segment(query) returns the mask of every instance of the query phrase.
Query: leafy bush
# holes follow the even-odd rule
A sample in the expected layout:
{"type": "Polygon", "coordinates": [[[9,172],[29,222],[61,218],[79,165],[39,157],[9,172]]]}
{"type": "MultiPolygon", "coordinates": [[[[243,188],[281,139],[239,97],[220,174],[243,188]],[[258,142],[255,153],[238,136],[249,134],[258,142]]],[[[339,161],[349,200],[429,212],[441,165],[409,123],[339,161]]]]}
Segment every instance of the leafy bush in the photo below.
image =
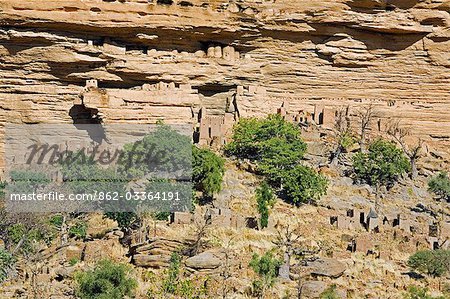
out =
{"type": "Polygon", "coordinates": [[[304,203],[309,203],[317,200],[326,193],[328,182],[326,178],[312,169],[301,165],[298,165],[293,168],[283,173],[283,189],[282,193],[293,203],[297,205],[304,203]]]}
{"type": "Polygon", "coordinates": [[[49,224],[49,218],[44,217],[40,214],[30,213],[6,213],[6,211],[2,209],[0,203],[0,238],[5,242],[6,248],[10,249],[15,248],[17,254],[21,253],[24,254],[33,253],[37,246],[43,243],[49,245],[56,235],[54,231],[49,224]]]}
{"type": "Polygon", "coordinates": [[[0,248],[0,283],[7,279],[8,271],[11,269],[15,262],[15,259],[9,252],[2,248],[0,248]]]}
{"type": "Polygon", "coordinates": [[[69,261],[69,265],[72,266],[76,265],[79,261],[79,259],[74,257],[73,259],[72,257],[69,261]]]}
{"type": "Polygon", "coordinates": [[[423,251],[419,251],[412,255],[408,260],[408,266],[422,273],[435,277],[439,277],[444,275],[450,271],[450,250],[425,250],[423,251]]]}
{"type": "Polygon", "coordinates": [[[261,152],[260,154],[261,158],[258,164],[258,168],[264,176],[265,175],[274,186],[279,186],[283,183],[282,176],[279,175],[280,171],[285,171],[290,169],[294,166],[299,163],[304,154],[306,147],[305,143],[301,140],[299,134],[298,139],[289,140],[282,137],[274,137],[264,142],[261,146],[261,152]]]}
{"type": "MultiPolygon", "coordinates": [[[[102,168],[93,160],[91,156],[87,156],[82,152],[73,153],[73,158],[69,161],[62,164],[62,171],[65,181],[71,192],[77,194],[101,192],[112,195],[116,192],[118,196],[124,196],[127,181],[122,174],[116,172],[115,168],[102,168]]],[[[124,228],[129,227],[137,218],[136,214],[131,212],[106,212],[105,216],[118,222],[119,227],[124,228]]],[[[118,207],[118,202],[106,200],[101,203],[104,210],[114,210],[118,207]]],[[[84,238],[83,228],[80,224],[78,227],[72,228],[74,237],[84,238]]],[[[125,205],[132,206],[137,203],[134,201],[121,201],[120,207],[125,208],[125,205]]],[[[69,228],[69,233],[71,232],[69,228]]]]}
{"type": "Polygon", "coordinates": [[[64,216],[62,215],[53,215],[50,219],[49,221],[51,225],[58,229],[61,228],[64,220],[64,216]]]}
{"type": "Polygon", "coordinates": [[[302,158],[306,151],[306,145],[301,138],[299,128],[293,124],[285,121],[280,115],[271,115],[265,119],[259,119],[253,118],[240,120],[234,129],[233,136],[233,141],[226,145],[226,153],[242,159],[248,159],[258,164],[258,170],[268,178],[270,183],[275,186],[279,186],[280,184],[278,173],[280,170],[287,169],[298,163],[302,158]]]}
{"type": "Polygon", "coordinates": [[[85,239],[87,234],[87,223],[83,221],[79,220],[81,221],[77,221],[74,225],[70,227],[68,232],[70,237],[74,237],[77,239],[85,239]]]}
{"type": "Polygon", "coordinates": [[[10,177],[11,181],[18,182],[22,181],[24,182],[28,182],[32,184],[36,183],[40,184],[42,183],[46,183],[50,182],[50,180],[46,174],[41,172],[25,170],[14,170],[10,172],[10,177]]]}
{"type": "Polygon", "coordinates": [[[106,212],[105,215],[109,219],[117,221],[118,225],[121,229],[126,229],[131,227],[139,218],[137,214],[133,212],[106,212]]]}
{"type": "Polygon", "coordinates": [[[70,160],[66,160],[61,166],[61,171],[63,175],[66,186],[68,187],[70,191],[76,194],[91,193],[104,191],[105,192],[118,192],[119,194],[123,194],[126,182],[121,174],[118,174],[114,168],[105,168],[101,167],[95,162],[91,156],[87,156],[82,152],[77,152],[72,154],[75,157],[70,160]]]}
{"type": "Polygon", "coordinates": [[[209,149],[200,149],[195,146],[192,147],[193,178],[192,178],[196,188],[198,191],[202,191],[206,196],[211,196],[215,193],[218,193],[221,189],[221,187],[225,170],[224,167],[224,159],[217,155],[209,149]]]}
{"type": "Polygon", "coordinates": [[[405,299],[445,299],[445,297],[434,297],[428,294],[428,290],[429,289],[416,286],[410,286],[408,289],[407,293],[404,296],[405,299]]]}
{"type": "Polygon", "coordinates": [[[339,299],[339,297],[336,291],[336,285],[333,284],[323,291],[320,295],[320,299],[339,299]]]}
{"type": "Polygon", "coordinates": [[[445,200],[450,200],[450,179],[448,173],[442,171],[437,174],[437,175],[430,179],[428,183],[429,190],[437,195],[440,199],[445,200]]]}
{"type": "Polygon", "coordinates": [[[249,265],[255,272],[259,277],[252,282],[254,294],[260,297],[264,296],[266,290],[271,288],[275,283],[279,268],[282,263],[279,259],[275,258],[271,252],[266,252],[264,255],[260,256],[258,254],[254,254],[251,260],[249,265]]]}
{"type": "Polygon", "coordinates": [[[26,229],[24,225],[20,223],[17,223],[8,228],[8,239],[14,244],[18,244],[24,236],[26,233],[26,229]]]}
{"type": "Polygon", "coordinates": [[[8,240],[11,244],[15,246],[21,243],[20,249],[22,253],[29,253],[33,251],[33,243],[41,241],[45,241],[44,238],[45,231],[41,231],[40,229],[31,229],[27,228],[23,223],[17,223],[10,226],[7,230],[8,240]]]}
{"type": "Polygon", "coordinates": [[[273,206],[275,202],[275,198],[272,190],[269,185],[265,182],[263,182],[260,187],[256,189],[256,196],[258,211],[260,214],[260,224],[261,228],[264,228],[268,226],[269,211],[269,207],[273,207],[273,206]]]}
{"type": "Polygon", "coordinates": [[[150,281],[149,282],[151,286],[147,292],[147,296],[149,299],[158,298],[182,298],[187,299],[210,298],[204,296],[207,295],[206,280],[201,280],[197,278],[196,280],[187,279],[183,278],[183,275],[181,267],[181,256],[177,253],[172,253],[169,266],[166,273],[166,276],[162,279],[154,274],[147,275],[150,281]]]}
{"type": "Polygon", "coordinates": [[[179,277],[180,271],[181,258],[179,254],[177,253],[172,253],[170,260],[170,263],[167,277],[163,282],[162,288],[164,293],[175,294],[177,290],[177,285],[179,277]]]}
{"type": "Polygon", "coordinates": [[[50,180],[47,174],[41,172],[26,170],[14,170],[10,172],[10,177],[11,181],[7,187],[10,192],[15,193],[30,193],[34,191],[39,187],[46,184],[50,183],[50,180]]]}
{"type": "Polygon", "coordinates": [[[93,270],[84,272],[80,272],[75,275],[75,279],[77,283],[77,288],[76,295],[82,299],[122,299],[126,296],[132,296],[134,290],[137,286],[136,280],[130,277],[130,268],[126,265],[113,263],[112,261],[104,260],[99,262],[93,270]]]}
{"type": "Polygon", "coordinates": [[[368,183],[370,185],[378,187],[382,185],[387,186],[393,185],[398,179],[400,175],[410,170],[410,165],[409,161],[400,149],[397,148],[394,143],[380,139],[378,139],[369,145],[368,153],[360,152],[353,157],[353,165],[354,171],[358,180],[368,183]]]}

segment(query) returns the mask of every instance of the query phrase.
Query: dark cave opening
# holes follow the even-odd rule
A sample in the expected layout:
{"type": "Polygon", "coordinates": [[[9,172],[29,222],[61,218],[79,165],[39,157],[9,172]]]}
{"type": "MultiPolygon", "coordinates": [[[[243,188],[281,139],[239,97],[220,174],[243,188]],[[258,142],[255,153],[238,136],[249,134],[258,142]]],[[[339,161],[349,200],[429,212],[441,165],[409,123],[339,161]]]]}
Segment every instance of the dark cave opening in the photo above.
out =
{"type": "Polygon", "coordinates": [[[99,124],[103,123],[101,118],[98,114],[98,109],[90,108],[88,108],[83,105],[74,105],[69,111],[69,115],[72,119],[73,120],[73,124],[99,124]]]}

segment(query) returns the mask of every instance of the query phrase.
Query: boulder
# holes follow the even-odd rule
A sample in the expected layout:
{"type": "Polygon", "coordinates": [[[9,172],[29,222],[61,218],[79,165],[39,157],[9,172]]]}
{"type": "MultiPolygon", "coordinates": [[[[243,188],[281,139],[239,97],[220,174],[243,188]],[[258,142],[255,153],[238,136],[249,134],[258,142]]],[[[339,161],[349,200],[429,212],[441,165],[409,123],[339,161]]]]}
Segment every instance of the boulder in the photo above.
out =
{"type": "Polygon", "coordinates": [[[338,278],[344,273],[346,269],[346,265],[343,263],[335,259],[329,258],[321,258],[312,262],[308,263],[311,273],[314,276],[324,276],[332,278],[338,278]]]}
{"type": "Polygon", "coordinates": [[[127,259],[126,256],[127,250],[120,243],[117,239],[108,239],[106,240],[96,240],[89,242],[87,242],[85,247],[83,260],[87,262],[96,262],[103,259],[108,258],[117,261],[122,261],[127,259]]]}
{"type": "Polygon", "coordinates": [[[306,298],[319,298],[320,294],[327,288],[327,284],[325,282],[321,281],[308,281],[303,284],[302,292],[302,296],[306,298]]]}
{"type": "Polygon", "coordinates": [[[87,234],[93,238],[102,238],[109,232],[114,230],[118,228],[118,225],[116,221],[106,218],[101,214],[92,214],[87,222],[88,229],[87,227],[87,234]]]}
{"type": "Polygon", "coordinates": [[[141,254],[137,254],[133,256],[133,263],[137,266],[141,267],[160,268],[168,266],[170,260],[170,256],[168,255],[157,255],[141,254]]]}
{"type": "Polygon", "coordinates": [[[213,269],[218,268],[221,264],[221,260],[209,252],[205,252],[189,258],[186,261],[186,266],[195,269],[213,269]]]}

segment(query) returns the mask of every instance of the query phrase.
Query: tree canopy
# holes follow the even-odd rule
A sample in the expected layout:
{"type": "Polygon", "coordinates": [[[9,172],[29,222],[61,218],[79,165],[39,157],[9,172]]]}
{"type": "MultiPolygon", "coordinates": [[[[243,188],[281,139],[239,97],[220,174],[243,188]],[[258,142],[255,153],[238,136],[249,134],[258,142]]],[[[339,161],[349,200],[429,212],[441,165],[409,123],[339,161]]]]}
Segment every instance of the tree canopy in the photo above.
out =
{"type": "Polygon", "coordinates": [[[282,193],[288,200],[297,205],[304,203],[309,203],[314,202],[326,193],[328,182],[326,178],[310,168],[300,165],[298,165],[282,173],[283,187],[282,193]]]}
{"type": "Polygon", "coordinates": [[[369,145],[368,152],[360,152],[355,155],[353,159],[353,167],[357,180],[368,183],[369,185],[376,186],[390,186],[396,182],[402,174],[410,170],[409,160],[405,156],[401,150],[396,147],[394,143],[381,139],[377,139],[369,145]]]}
{"type": "Polygon", "coordinates": [[[119,165],[118,169],[121,174],[129,178],[141,177],[155,172],[175,174],[181,177],[189,176],[191,167],[191,137],[182,134],[170,126],[162,123],[158,123],[154,131],[149,133],[141,140],[125,145],[118,163],[119,165]]]}
{"type": "Polygon", "coordinates": [[[441,171],[428,182],[429,191],[430,191],[436,194],[440,199],[445,200],[450,200],[450,179],[448,173],[441,171]]]}
{"type": "Polygon", "coordinates": [[[192,176],[193,182],[195,186],[198,191],[202,191],[206,196],[211,196],[215,193],[218,193],[221,189],[221,187],[225,170],[224,167],[224,159],[219,156],[210,150],[209,149],[199,148],[195,146],[192,146],[192,165],[193,163],[192,176]]]}
{"type": "Polygon", "coordinates": [[[264,172],[268,166],[271,166],[280,169],[288,167],[293,164],[297,163],[302,158],[306,151],[306,145],[301,138],[300,131],[298,127],[291,123],[287,122],[279,115],[271,115],[264,119],[249,118],[240,120],[234,129],[233,136],[233,141],[226,146],[226,152],[239,158],[248,159],[255,162],[262,162],[261,169],[264,172]]]}
{"type": "Polygon", "coordinates": [[[444,275],[450,271],[450,250],[438,249],[440,250],[427,250],[419,251],[412,255],[408,260],[408,265],[413,269],[425,274],[435,277],[439,277],[444,275]]]}
{"type": "Polygon", "coordinates": [[[287,201],[298,204],[317,200],[322,195],[325,193],[327,186],[325,178],[313,170],[305,166],[301,166],[300,163],[306,151],[306,143],[302,140],[299,127],[292,123],[286,121],[279,115],[271,115],[263,119],[249,118],[251,119],[241,119],[234,129],[233,136],[233,141],[228,144],[225,150],[228,155],[233,155],[241,159],[247,159],[256,164],[258,173],[264,176],[269,185],[274,188],[276,192],[283,195],[287,201]]]}
{"type": "Polygon", "coordinates": [[[265,291],[273,286],[276,280],[277,274],[282,261],[273,256],[272,252],[269,251],[261,256],[255,253],[252,257],[249,265],[255,272],[259,277],[259,279],[254,280],[253,283],[254,292],[259,298],[263,298],[265,291]]]}
{"type": "Polygon", "coordinates": [[[119,299],[132,296],[133,292],[137,285],[136,281],[130,277],[130,269],[127,265],[113,263],[112,261],[104,260],[99,262],[93,270],[84,272],[80,272],[76,274],[75,279],[77,283],[77,296],[82,299],[100,299],[104,298],[119,299]]]}

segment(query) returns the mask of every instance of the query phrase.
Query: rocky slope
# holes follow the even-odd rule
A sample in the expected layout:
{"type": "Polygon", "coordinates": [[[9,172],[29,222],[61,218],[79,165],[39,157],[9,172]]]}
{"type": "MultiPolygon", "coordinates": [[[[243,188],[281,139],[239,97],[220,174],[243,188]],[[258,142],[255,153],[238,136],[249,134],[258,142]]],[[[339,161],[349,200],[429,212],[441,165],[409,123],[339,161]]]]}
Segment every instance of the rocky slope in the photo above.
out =
{"type": "Polygon", "coordinates": [[[427,140],[434,147],[448,149],[450,142],[450,13],[450,1],[441,0],[365,0],[241,1],[103,0],[25,1],[1,0],[0,5],[0,125],[7,123],[71,122],[98,112],[105,122],[153,122],[158,118],[179,122],[191,121],[201,106],[209,107],[212,113],[221,114],[239,86],[245,86],[246,96],[237,103],[242,116],[260,115],[276,111],[283,101],[289,101],[293,110],[302,108],[311,111],[314,104],[323,103],[328,106],[348,105],[355,107],[374,100],[381,118],[399,118],[404,125],[414,126],[414,133],[427,140]],[[96,112],[82,110],[80,105],[87,79],[97,79],[103,94],[109,94],[110,102],[105,105],[92,107],[96,112]],[[161,81],[169,85],[158,87],[161,81]]]}
{"type": "MultiPolygon", "coordinates": [[[[183,252],[182,268],[186,276],[201,284],[205,281],[210,295],[204,298],[221,298],[226,287],[228,294],[225,298],[251,298],[251,284],[255,275],[248,265],[253,254],[273,250],[279,256],[283,256],[284,246],[276,246],[287,228],[293,235],[292,248],[303,248],[314,252],[313,259],[305,265],[300,263],[301,258],[291,258],[291,267],[287,279],[279,278],[274,287],[268,291],[265,298],[297,298],[299,275],[301,275],[302,298],[317,298],[324,289],[333,284],[337,286],[338,298],[402,298],[409,285],[427,286],[433,295],[441,295],[448,278],[417,277],[406,264],[408,257],[417,250],[429,248],[428,224],[438,221],[431,211],[439,211],[439,205],[425,189],[423,177],[415,181],[403,180],[394,188],[383,194],[378,211],[380,220],[378,231],[370,231],[359,225],[358,221],[351,226],[333,225],[330,221],[331,217],[347,215],[349,209],[356,211],[367,211],[375,206],[375,197],[370,187],[353,185],[350,179],[339,175],[335,169],[321,168],[331,182],[328,192],[316,205],[293,206],[278,199],[270,214],[268,228],[260,230],[247,224],[231,225],[221,217],[216,217],[206,226],[199,255],[188,254],[186,250],[193,244],[205,216],[215,209],[228,209],[232,215],[243,215],[247,217],[258,217],[254,192],[259,180],[255,175],[241,169],[233,162],[227,160],[223,188],[211,205],[197,206],[190,219],[179,218],[180,222],[154,220],[150,217],[145,218],[140,228],[132,232],[129,241],[124,240],[124,233],[118,229],[116,222],[104,219],[100,213],[82,216],[88,224],[87,237],[83,242],[71,237],[64,246],[60,246],[59,237],[49,246],[42,249],[31,262],[25,259],[19,259],[16,275],[0,287],[1,298],[31,298],[34,294],[38,298],[74,298],[75,281],[74,276],[76,272],[93,268],[98,260],[105,258],[133,265],[133,276],[140,282],[135,298],[168,298],[163,295],[147,296],[149,290],[156,289],[166,276],[171,253],[183,252]],[[393,228],[390,217],[394,214],[399,216],[399,224],[393,228]],[[389,218],[389,222],[380,221],[385,217],[389,218]],[[354,241],[356,249],[349,248],[354,241]]],[[[448,234],[449,221],[443,231],[448,234]]],[[[444,214],[450,215],[448,204],[444,214]]]]}

